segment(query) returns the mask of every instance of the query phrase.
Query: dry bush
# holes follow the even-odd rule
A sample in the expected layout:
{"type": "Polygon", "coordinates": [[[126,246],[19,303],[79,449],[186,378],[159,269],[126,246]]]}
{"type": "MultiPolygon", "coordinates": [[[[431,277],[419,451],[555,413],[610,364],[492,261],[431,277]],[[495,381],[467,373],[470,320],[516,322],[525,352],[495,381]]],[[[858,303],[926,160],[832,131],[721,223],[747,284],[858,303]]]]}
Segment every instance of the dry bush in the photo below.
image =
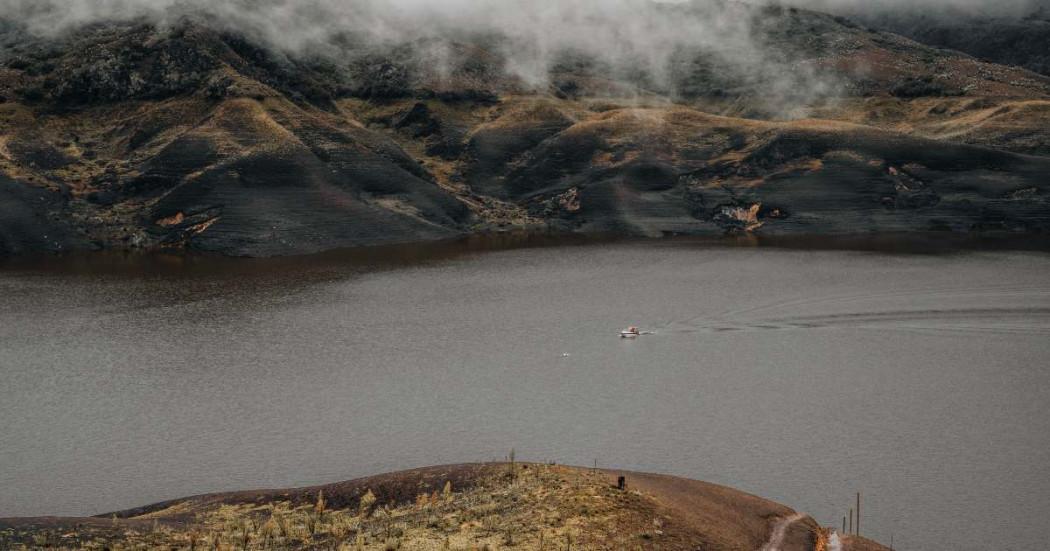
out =
{"type": "Polygon", "coordinates": [[[371,516],[373,512],[377,499],[373,492],[369,489],[360,499],[359,508],[359,515],[363,518],[367,518],[371,516]]]}

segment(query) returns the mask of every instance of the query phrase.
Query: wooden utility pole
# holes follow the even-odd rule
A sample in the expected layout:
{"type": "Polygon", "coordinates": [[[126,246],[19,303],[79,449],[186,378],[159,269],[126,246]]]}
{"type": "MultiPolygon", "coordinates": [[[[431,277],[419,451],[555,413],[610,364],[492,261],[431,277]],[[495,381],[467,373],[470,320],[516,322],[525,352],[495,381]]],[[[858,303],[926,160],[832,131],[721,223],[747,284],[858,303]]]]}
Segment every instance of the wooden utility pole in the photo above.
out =
{"type": "Polygon", "coordinates": [[[852,534],[853,532],[854,520],[853,522],[854,516],[854,509],[850,507],[849,514],[849,530],[846,534],[852,534]]]}
{"type": "Polygon", "coordinates": [[[847,532],[846,516],[844,515],[842,518],[842,534],[846,534],[847,532]]]}
{"type": "Polygon", "coordinates": [[[856,497],[856,529],[855,534],[859,536],[860,534],[860,526],[861,496],[860,492],[857,492],[856,497]]]}

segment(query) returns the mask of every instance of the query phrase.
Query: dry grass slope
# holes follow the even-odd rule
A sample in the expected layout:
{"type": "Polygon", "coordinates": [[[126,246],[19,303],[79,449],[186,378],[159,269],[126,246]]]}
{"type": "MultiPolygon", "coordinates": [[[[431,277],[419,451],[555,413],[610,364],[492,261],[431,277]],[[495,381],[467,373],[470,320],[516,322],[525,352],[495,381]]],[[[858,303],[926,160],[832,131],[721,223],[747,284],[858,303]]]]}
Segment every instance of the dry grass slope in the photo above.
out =
{"type": "MultiPolygon", "coordinates": [[[[245,550],[256,549],[425,550],[570,549],[755,550],[770,540],[778,522],[795,514],[787,507],[724,487],[667,476],[627,473],[627,491],[616,488],[616,473],[550,465],[512,463],[437,467],[379,476],[320,487],[200,496],[95,518],[81,519],[0,519],[0,547],[14,549],[138,549],[245,550]]],[[[783,530],[782,550],[824,549],[827,532],[806,516],[783,530]]]]}

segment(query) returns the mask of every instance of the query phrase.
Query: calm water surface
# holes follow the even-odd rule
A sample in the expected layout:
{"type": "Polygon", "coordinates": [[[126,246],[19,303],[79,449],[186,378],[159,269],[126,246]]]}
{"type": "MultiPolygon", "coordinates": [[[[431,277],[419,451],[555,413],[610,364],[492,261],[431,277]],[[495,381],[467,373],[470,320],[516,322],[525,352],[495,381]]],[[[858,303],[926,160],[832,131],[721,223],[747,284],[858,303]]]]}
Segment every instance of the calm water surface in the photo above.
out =
{"type": "Polygon", "coordinates": [[[939,255],[749,247],[715,247],[689,242],[602,243],[509,249],[448,244],[266,261],[160,257],[120,259],[98,256],[0,268],[0,516],[95,514],[200,492],[321,483],[423,465],[499,458],[513,447],[522,458],[672,473],[727,484],[794,506],[835,527],[858,489],[864,493],[864,532],[903,549],[1044,549],[1044,529],[1034,516],[1050,507],[1050,255],[1038,252],[971,252],[939,255]],[[619,340],[617,330],[632,323],[655,332],[635,341],[619,340]]]}

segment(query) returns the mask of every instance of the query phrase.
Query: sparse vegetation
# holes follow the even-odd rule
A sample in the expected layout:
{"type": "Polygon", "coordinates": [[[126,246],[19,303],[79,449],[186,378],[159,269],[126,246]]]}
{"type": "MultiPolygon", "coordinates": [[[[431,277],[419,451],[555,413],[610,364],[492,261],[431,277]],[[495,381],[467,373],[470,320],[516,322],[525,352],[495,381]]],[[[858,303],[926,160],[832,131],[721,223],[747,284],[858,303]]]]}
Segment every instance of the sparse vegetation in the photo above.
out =
{"type": "MultiPolygon", "coordinates": [[[[384,503],[370,489],[361,497],[358,506],[328,509],[326,494],[321,490],[313,502],[297,503],[285,500],[260,503],[224,503],[197,509],[179,503],[141,517],[107,520],[104,526],[85,527],[74,534],[57,528],[32,530],[8,529],[0,533],[0,548],[25,549],[47,546],[58,549],[208,549],[221,550],[306,549],[381,550],[386,551],[439,549],[469,551],[505,549],[615,549],[656,546],[660,541],[650,534],[654,515],[658,515],[656,503],[637,493],[620,492],[601,473],[555,466],[514,463],[490,471],[472,488],[457,493],[447,480],[440,491],[420,492],[415,501],[384,503]],[[508,477],[507,468],[516,472],[508,477]]],[[[669,536],[662,541],[670,545],[678,541],[669,536]]]]}

